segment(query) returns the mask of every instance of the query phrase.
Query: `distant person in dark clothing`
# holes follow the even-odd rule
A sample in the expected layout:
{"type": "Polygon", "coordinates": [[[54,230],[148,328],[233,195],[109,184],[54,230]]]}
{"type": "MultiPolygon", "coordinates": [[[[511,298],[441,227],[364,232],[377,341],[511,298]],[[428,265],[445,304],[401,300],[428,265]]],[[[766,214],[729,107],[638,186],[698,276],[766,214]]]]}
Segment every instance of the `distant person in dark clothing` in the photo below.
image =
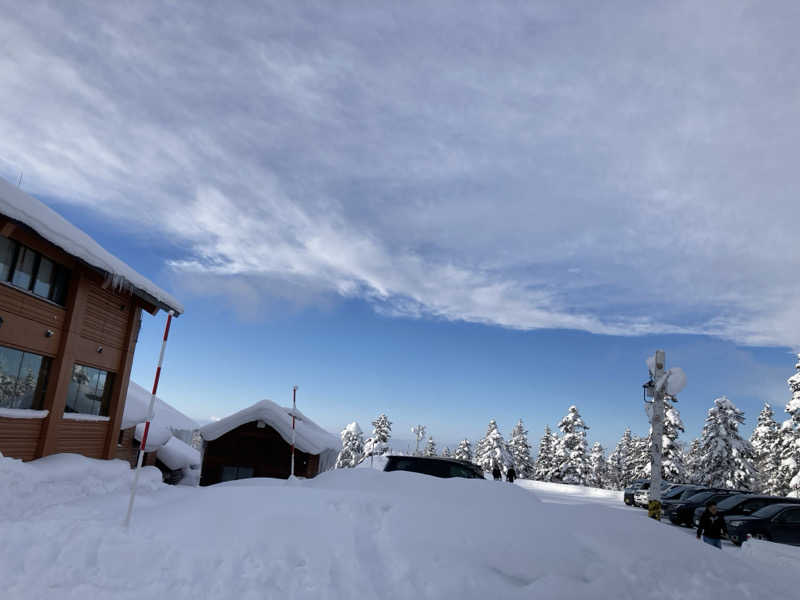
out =
{"type": "Polygon", "coordinates": [[[697,539],[700,540],[702,535],[702,540],[707,543],[721,549],[722,545],[721,538],[723,533],[727,534],[727,528],[723,517],[718,512],[716,503],[710,502],[707,506],[701,517],[697,533],[697,539]]]}
{"type": "Polygon", "coordinates": [[[512,483],[515,481],[516,477],[516,473],[514,468],[510,467],[507,472],[506,477],[507,482],[512,483]]]}
{"type": "Polygon", "coordinates": [[[492,470],[492,474],[495,481],[499,481],[502,480],[502,475],[501,471],[499,467],[495,465],[492,470]]]}

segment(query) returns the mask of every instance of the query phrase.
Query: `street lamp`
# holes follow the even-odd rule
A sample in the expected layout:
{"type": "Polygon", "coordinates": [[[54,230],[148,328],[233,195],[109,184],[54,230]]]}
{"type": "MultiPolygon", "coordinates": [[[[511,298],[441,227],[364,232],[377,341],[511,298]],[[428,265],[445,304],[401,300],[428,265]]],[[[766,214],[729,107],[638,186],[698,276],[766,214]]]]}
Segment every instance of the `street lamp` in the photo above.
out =
{"type": "Polygon", "coordinates": [[[686,376],[682,369],[675,367],[665,371],[665,354],[663,350],[657,350],[655,354],[647,359],[647,364],[650,376],[650,380],[643,385],[646,396],[654,398],[652,403],[647,403],[648,414],[650,418],[652,443],[651,448],[651,473],[649,493],[648,516],[655,519],[660,520],[661,516],[661,487],[662,479],[661,475],[663,446],[664,407],[664,396],[676,397],[686,384],[686,376]]]}

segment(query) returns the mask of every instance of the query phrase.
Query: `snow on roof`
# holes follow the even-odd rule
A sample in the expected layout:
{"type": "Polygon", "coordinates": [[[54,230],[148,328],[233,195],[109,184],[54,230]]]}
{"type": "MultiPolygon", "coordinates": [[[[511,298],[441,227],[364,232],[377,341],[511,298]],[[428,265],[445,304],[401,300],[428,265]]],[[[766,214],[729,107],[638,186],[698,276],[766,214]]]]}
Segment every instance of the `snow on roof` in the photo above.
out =
{"type": "Polygon", "coordinates": [[[157,451],[157,458],[170,469],[174,470],[201,465],[201,457],[200,452],[184,442],[175,437],[171,437],[166,444],[157,451]]]}
{"type": "Polygon", "coordinates": [[[76,257],[110,277],[115,286],[131,289],[133,293],[149,301],[166,310],[171,310],[178,314],[184,313],[184,309],[181,303],[119,259],[108,252],[87,234],[70,223],[43,203],[22,191],[0,177],[0,213],[31,228],[42,237],[71,255],[76,257]]]}
{"type": "MultiPolygon", "coordinates": [[[[199,432],[206,441],[211,441],[246,423],[257,421],[263,421],[278,432],[287,443],[291,443],[292,435],[292,408],[282,407],[271,401],[265,399],[230,416],[202,427],[199,432]]],[[[298,410],[294,412],[296,419],[295,431],[296,437],[295,444],[298,449],[309,454],[321,454],[327,450],[338,450],[341,445],[339,439],[316,424],[298,410]]]]}
{"type": "MultiPolygon", "coordinates": [[[[125,405],[121,429],[126,429],[146,421],[151,395],[149,391],[134,382],[130,381],[125,405]]],[[[193,420],[170,405],[157,396],[154,408],[154,414],[151,425],[162,427],[174,431],[193,431],[198,429],[198,424],[193,420]]]]}

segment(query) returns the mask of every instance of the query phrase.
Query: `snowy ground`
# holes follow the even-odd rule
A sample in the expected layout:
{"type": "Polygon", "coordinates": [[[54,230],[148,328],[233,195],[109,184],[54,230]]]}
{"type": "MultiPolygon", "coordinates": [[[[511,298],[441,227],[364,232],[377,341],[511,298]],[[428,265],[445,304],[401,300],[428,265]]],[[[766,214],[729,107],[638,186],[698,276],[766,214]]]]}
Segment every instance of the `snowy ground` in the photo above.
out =
{"type": "Polygon", "coordinates": [[[730,548],[720,551],[695,541],[683,530],[648,520],[642,510],[624,507],[617,493],[530,482],[518,485],[474,480],[442,480],[414,474],[360,469],[335,471],[309,481],[247,480],[206,488],[171,487],[158,484],[156,472],[146,474],[130,532],[122,528],[130,474],[123,463],[94,461],[64,454],[28,464],[0,458],[0,599],[84,598],[309,598],[332,599],[373,598],[627,599],[795,598],[799,549],[749,542],[743,550],[730,548]]]}

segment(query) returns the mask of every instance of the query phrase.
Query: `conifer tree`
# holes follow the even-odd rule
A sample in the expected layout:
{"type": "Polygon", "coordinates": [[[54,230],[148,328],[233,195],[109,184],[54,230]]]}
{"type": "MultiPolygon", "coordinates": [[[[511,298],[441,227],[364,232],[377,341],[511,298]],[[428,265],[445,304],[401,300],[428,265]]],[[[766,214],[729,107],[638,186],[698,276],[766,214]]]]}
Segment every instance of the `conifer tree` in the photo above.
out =
{"type": "Polygon", "coordinates": [[[686,474],[686,483],[699,484],[702,477],[702,457],[700,441],[699,439],[695,438],[691,443],[684,459],[686,474]]]}
{"type": "Polygon", "coordinates": [[[775,493],[782,495],[790,495],[800,496],[800,359],[795,366],[797,372],[787,380],[792,396],[784,411],[790,415],[780,426],[780,461],[778,471],[775,478],[775,493]]]}
{"type": "Polygon", "coordinates": [[[651,464],[650,436],[645,437],[635,436],[633,439],[631,456],[630,461],[630,465],[631,481],[650,478],[651,464]]]}
{"type": "Polygon", "coordinates": [[[740,436],[738,428],[744,421],[744,414],[727,397],[723,396],[714,400],[714,405],[708,412],[700,443],[702,472],[700,479],[701,484],[713,487],[723,487],[750,490],[755,482],[755,470],[752,463],[753,451],[749,442],[740,436]]]}
{"type": "Polygon", "coordinates": [[[497,426],[496,422],[493,418],[489,424],[486,435],[479,443],[476,449],[475,458],[475,462],[486,471],[492,471],[494,467],[499,467],[504,474],[509,466],[513,465],[513,460],[504,439],[497,426]]]}
{"type": "Polygon", "coordinates": [[[513,429],[509,447],[513,460],[517,477],[527,479],[532,477],[533,473],[533,466],[530,451],[531,447],[527,437],[528,432],[524,427],[521,417],[513,429]]]}
{"type": "Polygon", "coordinates": [[[364,445],[363,434],[357,422],[350,423],[341,433],[342,448],[337,458],[335,468],[353,468],[362,460],[364,452],[364,445]]]}
{"type": "Polygon", "coordinates": [[[548,424],[539,443],[537,458],[534,465],[534,479],[542,481],[551,481],[555,475],[556,467],[556,459],[555,455],[557,442],[557,438],[553,433],[548,424]]]}
{"type": "Polygon", "coordinates": [[[773,494],[779,492],[779,487],[777,479],[780,465],[781,441],[779,426],[773,417],[774,413],[770,405],[766,402],[759,415],[757,424],[750,439],[754,455],[754,463],[757,474],[757,487],[762,493],[773,494]]]}
{"type": "Polygon", "coordinates": [[[450,458],[452,456],[449,447],[446,446],[442,451],[441,456],[446,458],[450,458]]]}
{"type": "Polygon", "coordinates": [[[590,467],[590,472],[587,483],[590,486],[600,488],[606,488],[608,483],[607,463],[603,446],[599,442],[595,442],[592,447],[589,461],[590,467]]]}
{"type": "Polygon", "coordinates": [[[459,443],[454,455],[454,458],[465,461],[472,462],[472,451],[471,444],[469,440],[465,438],[459,443]]]}
{"type": "Polygon", "coordinates": [[[391,428],[392,424],[385,414],[381,414],[372,422],[373,428],[372,436],[368,438],[364,445],[364,456],[375,456],[384,454],[389,450],[388,443],[391,436],[391,428]]]}
{"type": "Polygon", "coordinates": [[[674,400],[666,395],[664,399],[665,417],[662,441],[662,480],[677,483],[685,481],[686,475],[683,457],[683,450],[678,440],[679,434],[685,431],[678,409],[674,405],[674,400]]]}
{"type": "Polygon", "coordinates": [[[633,445],[633,440],[630,429],[627,427],[608,460],[608,470],[609,486],[613,489],[623,489],[629,485],[633,479],[632,463],[633,445]]]}
{"type": "Polygon", "coordinates": [[[589,475],[589,462],[586,433],[589,428],[584,422],[576,406],[571,405],[567,414],[560,422],[558,426],[562,433],[557,445],[556,460],[558,477],[565,483],[580,484],[585,483],[589,475]]]}
{"type": "Polygon", "coordinates": [[[436,444],[432,436],[429,436],[425,448],[423,452],[423,456],[429,457],[433,457],[437,455],[436,444]]]}

